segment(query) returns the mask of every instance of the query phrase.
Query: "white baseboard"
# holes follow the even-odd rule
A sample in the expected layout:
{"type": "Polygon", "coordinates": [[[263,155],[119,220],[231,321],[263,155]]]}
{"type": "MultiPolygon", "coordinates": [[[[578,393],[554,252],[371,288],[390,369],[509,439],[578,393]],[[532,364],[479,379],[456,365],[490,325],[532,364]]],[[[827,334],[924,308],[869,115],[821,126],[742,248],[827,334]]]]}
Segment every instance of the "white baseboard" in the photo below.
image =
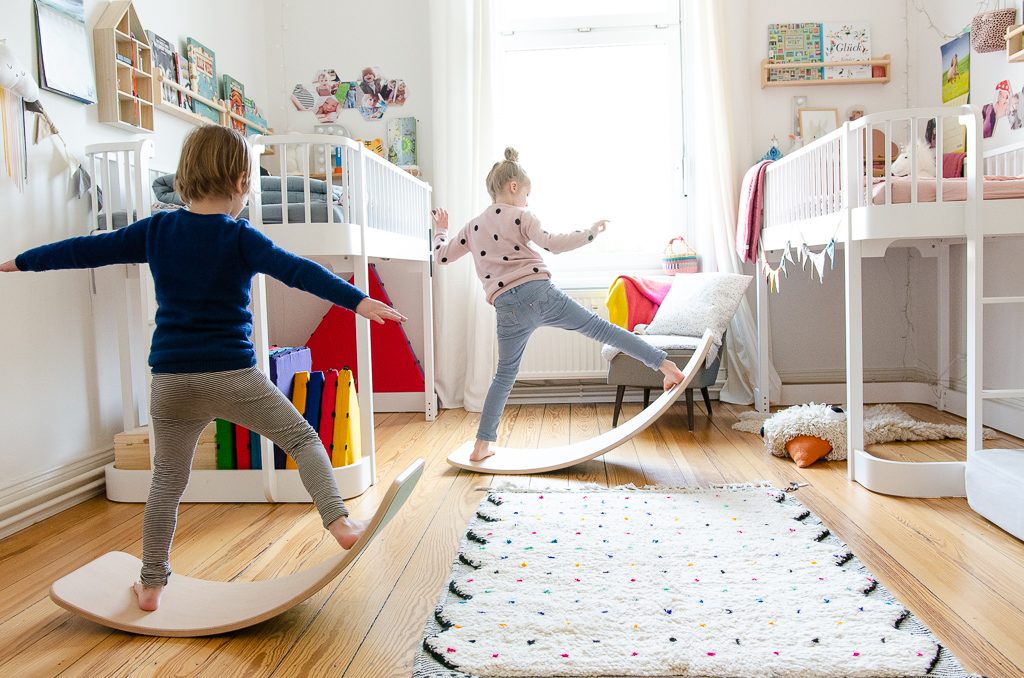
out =
{"type": "MultiPolygon", "coordinates": [[[[865,403],[917,403],[938,406],[938,390],[932,383],[900,382],[872,382],[864,384],[864,395],[865,403]]],[[[846,402],[846,383],[788,384],[783,383],[780,401],[772,401],[772,405],[792,405],[812,402],[842,404],[846,402]]]]}
{"type": "Polygon", "coordinates": [[[398,412],[425,412],[425,395],[421,392],[379,392],[373,394],[374,411],[383,413],[398,412]]]}
{"type": "MultiPolygon", "coordinates": [[[[1024,438],[1024,399],[1001,399],[999,400],[986,400],[983,405],[983,422],[985,426],[1004,432],[1015,437],[1024,438]]],[[[942,399],[943,409],[959,416],[966,417],[966,392],[943,388],[940,392],[942,399]]]]}
{"type": "Polygon", "coordinates": [[[95,496],[103,494],[104,488],[104,466],[113,460],[113,449],[109,448],[77,462],[53,469],[21,481],[0,491],[0,539],[10,535],[95,496]]]}

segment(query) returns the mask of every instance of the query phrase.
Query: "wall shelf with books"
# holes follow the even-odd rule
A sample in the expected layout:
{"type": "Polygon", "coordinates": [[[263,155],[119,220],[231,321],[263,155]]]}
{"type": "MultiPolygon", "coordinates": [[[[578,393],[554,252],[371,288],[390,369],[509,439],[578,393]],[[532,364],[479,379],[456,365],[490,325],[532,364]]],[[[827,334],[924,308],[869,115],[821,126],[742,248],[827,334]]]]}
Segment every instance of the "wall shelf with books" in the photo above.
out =
{"type": "Polygon", "coordinates": [[[98,120],[132,132],[152,132],[154,128],[154,100],[152,86],[152,49],[130,0],[117,0],[110,3],[94,27],[94,57],[97,81],[98,120]]]}
{"type": "Polygon", "coordinates": [[[822,62],[818,61],[786,62],[775,62],[764,58],[761,63],[761,87],[780,87],[838,85],[885,84],[891,81],[891,57],[887,54],[881,57],[872,59],[822,62]],[[833,67],[863,67],[870,68],[871,77],[826,78],[782,79],[773,80],[770,75],[774,71],[778,72],[813,69],[818,70],[833,67]]]}
{"type": "Polygon", "coordinates": [[[197,125],[212,124],[219,124],[216,121],[193,112],[190,108],[186,108],[180,105],[177,100],[168,100],[162,93],[166,87],[178,94],[199,101],[219,112],[222,120],[227,112],[221,102],[204,97],[173,81],[166,79],[160,71],[154,69],[154,93],[158,97],[157,109],[170,114],[197,125]]]}

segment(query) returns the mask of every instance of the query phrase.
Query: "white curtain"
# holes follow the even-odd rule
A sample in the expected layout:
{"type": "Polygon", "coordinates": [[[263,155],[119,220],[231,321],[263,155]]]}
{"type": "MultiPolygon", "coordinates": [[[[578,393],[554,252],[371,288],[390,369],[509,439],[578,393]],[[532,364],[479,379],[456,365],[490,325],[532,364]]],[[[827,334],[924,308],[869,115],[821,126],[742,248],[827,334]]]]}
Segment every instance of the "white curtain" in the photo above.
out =
{"type": "MultiPolygon", "coordinates": [[[[718,0],[685,0],[683,21],[685,38],[683,50],[691,67],[689,72],[686,111],[692,120],[691,129],[700,131],[692,135],[694,213],[696,225],[696,249],[701,253],[705,271],[744,273],[735,248],[739,174],[752,162],[738,153],[744,146],[736,140],[744,134],[744,126],[738,125],[733,114],[738,111],[748,112],[741,95],[745,88],[753,85],[745,77],[749,70],[742,62],[734,63],[736,44],[735,24],[730,22],[729,3],[718,0]]],[[[744,298],[730,326],[726,352],[727,379],[720,396],[723,401],[740,404],[752,404],[757,374],[757,337],[756,324],[748,301],[744,298]]],[[[770,365],[770,399],[779,399],[781,385],[777,372],[770,365]]],[[[765,284],[756,273],[752,285],[765,284]]]]}
{"type": "MultiPolygon", "coordinates": [[[[450,229],[453,234],[490,204],[484,183],[486,175],[500,154],[493,132],[495,113],[493,86],[496,60],[493,13],[490,0],[429,0],[433,91],[434,205],[447,208],[451,218],[450,229]]],[[[450,266],[435,266],[434,273],[436,387],[442,407],[463,407],[471,411],[480,411],[493,373],[496,337],[493,308],[487,303],[469,255],[450,266]]]]}

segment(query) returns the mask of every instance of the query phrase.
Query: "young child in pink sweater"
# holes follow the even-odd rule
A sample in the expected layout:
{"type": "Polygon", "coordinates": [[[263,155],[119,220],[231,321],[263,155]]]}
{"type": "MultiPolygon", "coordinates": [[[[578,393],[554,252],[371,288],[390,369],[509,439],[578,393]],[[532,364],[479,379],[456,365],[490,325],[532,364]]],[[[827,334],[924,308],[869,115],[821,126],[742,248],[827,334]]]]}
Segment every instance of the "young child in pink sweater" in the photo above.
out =
{"type": "Polygon", "coordinates": [[[664,387],[668,389],[681,381],[684,375],[664,352],[629,332],[605,321],[583,307],[550,282],[551,273],[534,245],[556,254],[578,248],[590,242],[607,227],[607,220],[596,221],[589,229],[563,234],[550,234],[532,213],[526,210],[531,187],[529,178],[518,161],[518,151],[506,147],[504,160],[494,164],[485,181],[493,203],[484,212],[471,220],[452,238],[448,238],[448,213],[441,207],[432,212],[435,227],[434,258],[438,264],[448,264],[467,254],[472,254],[477,274],[496,313],[499,356],[498,366],[484,403],[475,446],[470,459],[477,462],[492,455],[491,443],[495,441],[499,421],[516,376],[528,339],[538,327],[547,325],[577,331],[602,343],[610,344],[664,374],[664,387]]]}

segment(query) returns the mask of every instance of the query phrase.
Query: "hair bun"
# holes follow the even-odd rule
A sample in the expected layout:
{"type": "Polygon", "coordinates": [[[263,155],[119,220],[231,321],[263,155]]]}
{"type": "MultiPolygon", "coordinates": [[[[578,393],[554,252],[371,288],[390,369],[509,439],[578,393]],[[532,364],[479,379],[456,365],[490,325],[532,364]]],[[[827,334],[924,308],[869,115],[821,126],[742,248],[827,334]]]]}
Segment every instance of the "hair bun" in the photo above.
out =
{"type": "Polygon", "coordinates": [[[507,147],[504,152],[505,160],[513,162],[517,162],[519,157],[519,153],[516,149],[511,147],[507,147]]]}

